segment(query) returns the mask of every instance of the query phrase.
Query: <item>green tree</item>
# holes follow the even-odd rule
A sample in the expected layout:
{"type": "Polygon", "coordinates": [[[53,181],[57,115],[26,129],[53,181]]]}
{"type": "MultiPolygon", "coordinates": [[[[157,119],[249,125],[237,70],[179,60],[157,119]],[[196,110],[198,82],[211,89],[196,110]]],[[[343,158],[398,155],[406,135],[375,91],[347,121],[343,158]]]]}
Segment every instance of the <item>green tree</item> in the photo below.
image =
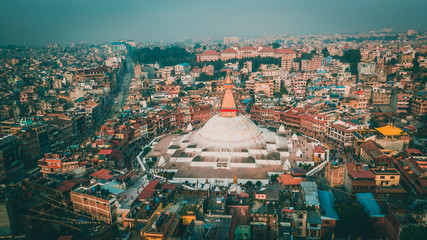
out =
{"type": "Polygon", "coordinates": [[[198,81],[207,81],[211,80],[211,76],[208,75],[204,72],[202,72],[199,74],[198,81]]]}
{"type": "Polygon", "coordinates": [[[288,91],[286,87],[284,86],[282,86],[280,90],[280,94],[283,95],[285,94],[286,96],[288,93],[288,91]]]}
{"type": "Polygon", "coordinates": [[[302,52],[301,55],[301,59],[304,59],[311,60],[313,55],[312,53],[308,53],[302,52]]]}
{"type": "Polygon", "coordinates": [[[360,237],[364,239],[371,237],[374,233],[374,226],[372,221],[368,213],[364,210],[363,206],[356,201],[351,202],[341,202],[336,204],[335,208],[337,212],[339,217],[339,221],[337,223],[337,236],[345,238],[349,236],[353,239],[360,237]]]}
{"type": "Polygon", "coordinates": [[[196,43],[194,47],[194,49],[199,49],[201,47],[200,43],[196,43]]]}
{"type": "Polygon", "coordinates": [[[341,60],[342,61],[346,63],[350,63],[350,70],[351,74],[353,74],[357,75],[358,73],[358,63],[360,62],[361,58],[360,50],[356,49],[350,49],[346,51],[345,51],[342,57],[340,58],[341,60]]]}
{"type": "Polygon", "coordinates": [[[276,49],[282,46],[278,43],[276,42],[274,42],[271,44],[272,48],[276,49]]]}
{"type": "Polygon", "coordinates": [[[261,187],[262,183],[259,181],[258,180],[255,184],[258,188],[261,187]]]}
{"type": "Polygon", "coordinates": [[[205,88],[205,84],[201,83],[199,83],[199,85],[198,83],[196,87],[199,89],[205,88]]]}
{"type": "Polygon", "coordinates": [[[180,98],[185,96],[186,95],[184,91],[182,91],[178,94],[178,98],[179,96],[180,98]]]}
{"type": "Polygon", "coordinates": [[[322,53],[324,57],[328,57],[330,55],[328,50],[326,47],[322,49],[322,53]]]}

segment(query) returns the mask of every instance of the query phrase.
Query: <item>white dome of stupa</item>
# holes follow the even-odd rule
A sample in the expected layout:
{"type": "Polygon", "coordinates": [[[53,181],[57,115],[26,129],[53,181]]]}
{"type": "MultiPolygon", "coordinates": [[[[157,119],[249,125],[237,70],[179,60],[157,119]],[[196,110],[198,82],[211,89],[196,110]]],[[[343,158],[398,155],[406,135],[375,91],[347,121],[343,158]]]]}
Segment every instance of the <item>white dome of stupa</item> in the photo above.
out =
{"type": "Polygon", "coordinates": [[[195,134],[192,142],[202,147],[217,149],[231,149],[254,148],[258,149],[265,145],[265,141],[259,128],[248,118],[242,114],[238,114],[234,117],[224,117],[218,114],[213,117],[199,130],[195,134]]]}

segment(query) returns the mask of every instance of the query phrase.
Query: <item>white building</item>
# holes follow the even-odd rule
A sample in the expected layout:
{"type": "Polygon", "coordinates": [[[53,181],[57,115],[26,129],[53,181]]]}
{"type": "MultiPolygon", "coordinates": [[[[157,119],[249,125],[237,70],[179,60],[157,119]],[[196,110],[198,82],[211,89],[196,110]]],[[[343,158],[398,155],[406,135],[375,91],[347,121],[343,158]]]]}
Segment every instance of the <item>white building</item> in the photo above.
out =
{"type": "Polygon", "coordinates": [[[181,83],[185,85],[191,85],[195,83],[195,77],[189,74],[188,75],[182,76],[181,77],[181,83]]]}

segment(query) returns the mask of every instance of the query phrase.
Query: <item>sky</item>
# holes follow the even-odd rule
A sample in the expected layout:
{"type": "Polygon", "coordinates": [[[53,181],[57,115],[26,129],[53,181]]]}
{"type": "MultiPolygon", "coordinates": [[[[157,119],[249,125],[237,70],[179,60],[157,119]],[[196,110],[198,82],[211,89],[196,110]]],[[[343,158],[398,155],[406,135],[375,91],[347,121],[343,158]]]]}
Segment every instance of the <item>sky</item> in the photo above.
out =
{"type": "Polygon", "coordinates": [[[276,34],[302,34],[366,32],[386,28],[391,28],[396,31],[405,31],[412,29],[423,31],[427,30],[427,0],[421,0],[0,0],[0,45],[14,44],[19,45],[40,45],[52,42],[65,43],[86,41],[92,43],[110,42],[120,39],[130,39],[139,42],[151,42],[187,39],[219,39],[225,36],[258,36],[276,34]]]}

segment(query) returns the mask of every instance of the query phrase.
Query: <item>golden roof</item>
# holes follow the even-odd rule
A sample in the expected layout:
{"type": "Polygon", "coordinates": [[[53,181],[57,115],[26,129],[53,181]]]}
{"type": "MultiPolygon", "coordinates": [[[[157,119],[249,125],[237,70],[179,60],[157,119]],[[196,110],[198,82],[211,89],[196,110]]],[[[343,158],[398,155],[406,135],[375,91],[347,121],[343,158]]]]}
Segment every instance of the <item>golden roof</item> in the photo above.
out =
{"type": "Polygon", "coordinates": [[[230,74],[230,71],[228,71],[225,79],[224,84],[233,84],[233,81],[230,74]]]}
{"type": "Polygon", "coordinates": [[[388,125],[385,125],[387,126],[377,128],[375,129],[383,135],[386,136],[392,136],[401,135],[403,131],[403,130],[397,127],[392,126],[388,125]]]}
{"type": "Polygon", "coordinates": [[[224,95],[221,108],[224,109],[236,109],[236,105],[233,94],[231,90],[226,90],[224,95]]]}

